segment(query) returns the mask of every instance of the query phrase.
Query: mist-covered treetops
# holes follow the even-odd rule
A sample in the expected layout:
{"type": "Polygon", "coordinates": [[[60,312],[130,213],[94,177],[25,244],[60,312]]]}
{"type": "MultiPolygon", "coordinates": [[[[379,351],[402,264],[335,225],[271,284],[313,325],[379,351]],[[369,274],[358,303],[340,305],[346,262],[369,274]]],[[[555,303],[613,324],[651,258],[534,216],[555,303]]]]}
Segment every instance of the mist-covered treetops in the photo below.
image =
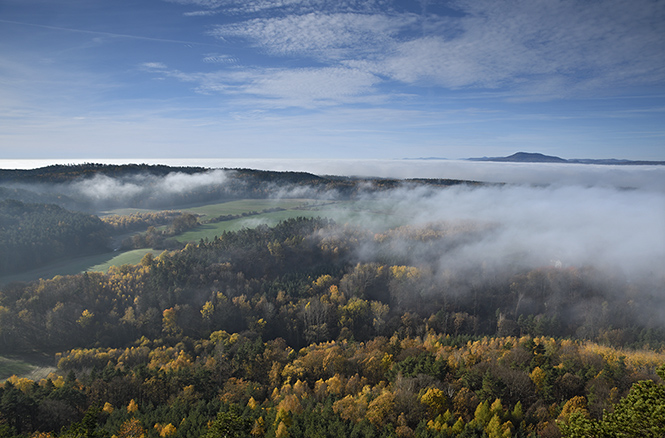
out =
{"type": "MultiPolygon", "coordinates": [[[[47,354],[58,370],[46,378],[12,377],[0,388],[0,437],[120,436],[392,436],[406,437],[493,436],[620,436],[627,418],[635,418],[636,435],[661,428],[663,346],[665,337],[661,312],[663,279],[656,267],[660,253],[648,243],[659,236],[650,194],[596,187],[584,189],[465,184],[442,188],[433,183],[314,177],[323,181],[340,181],[349,191],[296,184],[273,183],[248,171],[242,194],[253,193],[255,210],[229,210],[225,215],[204,202],[190,210],[118,210],[110,214],[74,213],[58,205],[7,200],[1,203],[0,229],[4,236],[29,236],[27,225],[34,223],[34,240],[17,246],[16,255],[42,242],[92,242],[77,224],[90,222],[109,243],[139,247],[162,245],[168,249],[148,252],[139,263],[112,267],[106,272],[88,272],[0,286],[0,353],[7,355],[47,354]],[[187,242],[181,236],[240,219],[246,226],[187,242]],[[258,199],[290,199],[282,205],[302,214],[269,226],[260,219],[286,212],[258,199]],[[39,233],[41,225],[69,230],[71,234],[39,233]],[[629,214],[613,208],[618,204],[632,208],[629,214]]],[[[194,196],[218,201],[232,174],[208,172],[106,179],[95,176],[66,183],[71,193],[99,203],[140,201],[144,195],[171,187],[169,202],[194,196]]]]}
{"type": "MultiPolygon", "coordinates": [[[[665,360],[658,351],[664,339],[656,314],[648,316],[654,305],[638,290],[589,268],[539,268],[501,279],[495,272],[438,272],[436,266],[400,264],[398,259],[385,260],[383,250],[398,242],[439,243],[475,231],[471,228],[398,229],[378,234],[320,219],[292,219],[272,228],[263,226],[231,233],[156,256],[147,255],[139,265],[4,287],[0,301],[0,343],[3,351],[39,350],[58,351],[58,368],[71,380],[59,384],[56,376],[35,385],[13,379],[26,402],[15,408],[35,413],[4,423],[15,433],[48,432],[64,426],[71,432],[86,415],[94,415],[94,433],[123,434],[129,428],[160,434],[165,430],[182,437],[235,424],[243,433],[310,436],[314,424],[324,424],[328,433],[384,435],[433,436],[508,434],[549,436],[558,433],[560,421],[566,423],[574,398],[582,400],[590,418],[601,418],[638,380],[656,379],[655,370],[665,360]],[[372,259],[357,260],[355,250],[373,244],[372,259]],[[54,418],[52,399],[69,414],[54,418]]],[[[3,394],[15,394],[16,387],[4,385],[3,394]]]]}

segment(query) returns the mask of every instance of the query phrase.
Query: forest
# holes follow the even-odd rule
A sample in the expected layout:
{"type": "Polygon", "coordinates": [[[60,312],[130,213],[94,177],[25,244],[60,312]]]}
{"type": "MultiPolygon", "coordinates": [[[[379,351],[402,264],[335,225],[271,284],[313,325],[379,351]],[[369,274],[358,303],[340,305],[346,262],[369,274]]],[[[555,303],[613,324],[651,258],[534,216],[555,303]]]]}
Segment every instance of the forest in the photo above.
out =
{"type": "MultiPolygon", "coordinates": [[[[466,267],[442,264],[437,254],[479,241],[497,225],[482,223],[432,223],[397,226],[379,230],[319,217],[302,217],[221,234],[154,255],[150,252],[137,264],[24,283],[11,283],[0,288],[0,354],[9,356],[39,352],[52,357],[59,371],[39,380],[13,375],[0,388],[0,436],[5,437],[394,437],[576,437],[663,436],[665,432],[665,332],[662,327],[660,284],[635,281],[590,265],[518,267],[511,271],[498,271],[486,263],[466,267]]],[[[100,229],[134,230],[169,222],[164,232],[177,233],[196,224],[195,218],[165,211],[161,214],[105,217],[75,213],[65,223],[88,220],[100,229]]],[[[65,212],[61,207],[6,201],[1,229],[10,229],[20,213],[39,218],[42,211],[65,212]]]]}
{"type": "Polygon", "coordinates": [[[369,191],[384,191],[405,186],[448,187],[461,185],[470,186],[487,185],[481,182],[452,179],[405,179],[322,176],[304,172],[283,172],[248,169],[211,169],[196,167],[172,167],[157,165],[105,165],[89,163],[78,165],[54,165],[38,169],[20,170],[0,169],[0,199],[16,199],[24,202],[56,204],[67,209],[92,213],[119,207],[131,207],[169,209],[179,206],[225,200],[275,197],[296,190],[318,199],[351,199],[369,191]]]}
{"type": "Polygon", "coordinates": [[[28,204],[14,200],[0,201],[0,274],[24,270],[63,258],[74,257],[105,250],[108,244],[109,230],[97,216],[81,213],[72,212],[53,204],[28,204]]]}

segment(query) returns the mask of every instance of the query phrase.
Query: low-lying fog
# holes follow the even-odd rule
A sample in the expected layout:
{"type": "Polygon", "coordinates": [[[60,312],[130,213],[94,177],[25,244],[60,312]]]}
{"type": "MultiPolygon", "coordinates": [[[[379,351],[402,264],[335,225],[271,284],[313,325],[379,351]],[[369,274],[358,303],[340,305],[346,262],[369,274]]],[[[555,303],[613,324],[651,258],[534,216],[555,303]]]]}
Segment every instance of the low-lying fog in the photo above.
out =
{"type": "Polygon", "coordinates": [[[104,164],[142,163],[149,164],[161,164],[173,166],[196,166],[214,169],[225,168],[246,168],[264,170],[308,172],[319,175],[333,175],[392,178],[440,178],[524,184],[541,184],[606,186],[624,188],[642,188],[665,192],[665,166],[622,166],[550,163],[539,163],[479,162],[460,160],[379,160],[360,159],[356,160],[324,159],[211,159],[196,158],[192,159],[109,159],[101,160],[89,159],[67,160],[0,160],[0,169],[28,169],[41,167],[53,164],[80,164],[88,162],[96,162],[104,164]]]}
{"type": "MultiPolygon", "coordinates": [[[[301,159],[297,160],[277,159],[266,160],[258,159],[232,159],[230,160],[205,160],[210,167],[247,168],[266,170],[310,172],[319,175],[335,175],[392,178],[438,178],[526,184],[584,185],[641,188],[657,190],[665,193],[665,166],[620,166],[550,163],[541,163],[479,162],[460,160],[311,160],[301,159]]],[[[200,162],[192,159],[191,163],[200,162]]]]}
{"type": "Polygon", "coordinates": [[[483,265],[483,269],[495,269],[543,266],[593,266],[609,270],[615,274],[624,273],[630,278],[655,276],[665,280],[665,201],[662,193],[638,190],[620,190],[608,187],[552,186],[541,187],[520,185],[507,185],[476,188],[461,186],[434,190],[423,188],[395,190],[377,195],[392,211],[409,217],[409,224],[418,225],[442,221],[454,224],[472,223],[489,226],[486,231],[472,239],[441,254],[441,266],[447,268],[464,268],[483,265]]]}
{"type": "MultiPolygon", "coordinates": [[[[364,198],[380,204],[382,210],[400,216],[405,223],[416,225],[441,222],[454,223],[472,222],[490,226],[481,236],[442,252],[440,263],[447,268],[474,266],[478,264],[499,269],[510,266],[594,266],[625,274],[628,278],[651,277],[665,284],[665,166],[611,166],[568,164],[528,164],[429,160],[366,160],[362,161],[316,160],[159,160],[159,163],[174,165],[302,171],[325,175],[354,175],[405,178],[443,178],[510,183],[506,185],[476,187],[456,186],[449,188],[414,187],[364,194],[364,198]]],[[[69,185],[69,192],[96,202],[141,196],[158,197],[176,194],[210,185],[224,185],[228,175],[225,170],[213,170],[205,174],[168,176],[163,179],[151,177],[122,180],[100,177],[69,185]]],[[[384,215],[367,214],[360,219],[371,226],[384,215]]],[[[289,187],[283,187],[282,195],[294,194],[289,187]]],[[[309,195],[299,188],[298,197],[309,195]]]]}

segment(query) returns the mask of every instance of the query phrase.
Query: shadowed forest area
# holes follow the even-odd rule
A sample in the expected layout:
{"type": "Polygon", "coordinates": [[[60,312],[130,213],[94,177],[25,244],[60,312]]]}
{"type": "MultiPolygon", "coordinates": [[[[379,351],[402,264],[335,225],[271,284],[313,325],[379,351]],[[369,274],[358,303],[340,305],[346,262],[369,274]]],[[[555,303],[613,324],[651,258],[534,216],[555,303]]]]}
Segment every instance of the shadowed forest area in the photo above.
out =
{"type": "MultiPolygon", "coordinates": [[[[663,283],[658,275],[640,278],[589,264],[542,263],[533,267],[513,257],[500,266],[483,259],[476,263],[460,263],[462,251],[501,236],[502,225],[486,221],[433,221],[380,228],[320,217],[295,217],[270,226],[260,224],[185,244],[176,240],[179,235],[200,225],[196,215],[174,211],[100,217],[92,212],[75,213],[63,207],[11,199],[0,203],[3,270],[8,271],[50,258],[89,253],[110,243],[110,236],[139,231],[126,242],[134,247],[157,246],[146,239],[172,239],[175,243],[157,255],[148,252],[138,264],[0,287],[0,354],[10,356],[46,353],[59,370],[43,380],[12,376],[0,388],[0,437],[217,437],[221,436],[294,437],[487,437],[662,436],[665,432],[665,332],[661,315],[663,283]]],[[[366,181],[339,180],[344,190],[332,191],[333,178],[326,178],[326,197],[334,199],[359,199],[366,181]]],[[[265,181],[245,185],[243,190],[284,193],[284,185],[270,186],[279,173],[268,173],[265,181]]],[[[380,191],[405,182],[379,181],[369,191],[380,191]]],[[[224,196],[241,198],[247,194],[230,191],[224,196]]],[[[59,181],[70,176],[44,172],[59,181]]],[[[291,196],[304,193],[289,186],[291,196]]]]}

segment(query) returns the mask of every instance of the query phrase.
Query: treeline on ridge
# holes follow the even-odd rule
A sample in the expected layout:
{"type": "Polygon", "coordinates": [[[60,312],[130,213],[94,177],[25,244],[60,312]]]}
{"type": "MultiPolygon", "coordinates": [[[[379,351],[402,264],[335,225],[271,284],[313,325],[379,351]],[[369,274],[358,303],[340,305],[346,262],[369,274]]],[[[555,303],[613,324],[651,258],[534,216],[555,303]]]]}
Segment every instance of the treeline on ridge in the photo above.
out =
{"type": "Polygon", "coordinates": [[[115,178],[150,175],[157,176],[164,176],[175,172],[187,174],[203,173],[209,169],[198,167],[177,167],[162,165],[134,164],[125,164],[117,165],[111,164],[83,163],[85,164],[53,165],[35,169],[0,169],[0,183],[14,182],[29,183],[46,183],[51,184],[69,182],[98,175],[102,175],[115,178]]]}
{"type": "Polygon", "coordinates": [[[176,190],[168,193],[158,190],[151,192],[149,186],[160,178],[175,174],[200,175],[215,170],[199,167],[172,167],[160,165],[133,164],[129,165],[106,165],[89,163],[77,165],[57,165],[27,170],[0,170],[0,195],[0,199],[15,199],[25,202],[52,203],[74,210],[97,212],[100,208],[105,209],[124,207],[157,208],[173,208],[178,206],[247,198],[268,198],[275,195],[288,196],[288,189],[306,188],[313,197],[334,197],[338,199],[350,199],[361,193],[393,189],[407,185],[423,185],[437,187],[465,184],[470,185],[483,184],[478,182],[447,179],[418,179],[404,180],[385,178],[367,178],[319,176],[304,172],[285,172],[248,169],[216,169],[224,172],[223,181],[189,187],[180,187],[176,190]],[[138,194],[108,193],[108,197],[102,201],[89,198],[71,190],[70,184],[86,182],[96,176],[104,176],[121,181],[140,183],[144,191],[138,194]],[[146,177],[158,178],[147,181],[146,177]]]}

